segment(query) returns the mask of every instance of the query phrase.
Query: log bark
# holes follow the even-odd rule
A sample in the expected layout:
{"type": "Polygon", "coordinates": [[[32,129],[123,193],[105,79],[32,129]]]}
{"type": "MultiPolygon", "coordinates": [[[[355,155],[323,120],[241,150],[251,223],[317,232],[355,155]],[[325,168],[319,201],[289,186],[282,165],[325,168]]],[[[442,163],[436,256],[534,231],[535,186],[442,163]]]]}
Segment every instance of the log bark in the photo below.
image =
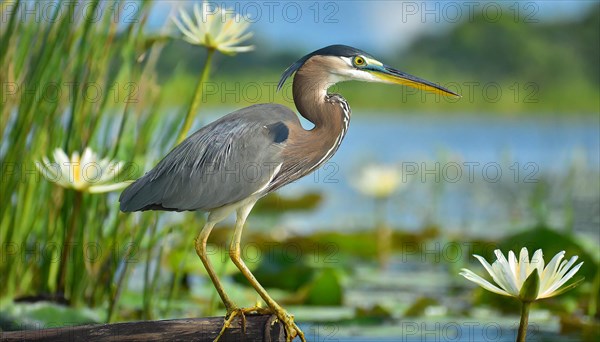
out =
{"type": "MultiPolygon", "coordinates": [[[[142,321],[110,324],[77,326],[47,329],[6,332],[1,332],[0,341],[83,341],[87,342],[96,341],[151,341],[155,340],[166,341],[212,341],[219,334],[224,322],[224,317],[212,317],[208,318],[183,319],[148,321],[142,321]]],[[[219,342],[264,341],[285,341],[284,328],[273,315],[247,315],[245,333],[242,329],[241,319],[237,316],[232,324],[220,338],[219,342]]]]}

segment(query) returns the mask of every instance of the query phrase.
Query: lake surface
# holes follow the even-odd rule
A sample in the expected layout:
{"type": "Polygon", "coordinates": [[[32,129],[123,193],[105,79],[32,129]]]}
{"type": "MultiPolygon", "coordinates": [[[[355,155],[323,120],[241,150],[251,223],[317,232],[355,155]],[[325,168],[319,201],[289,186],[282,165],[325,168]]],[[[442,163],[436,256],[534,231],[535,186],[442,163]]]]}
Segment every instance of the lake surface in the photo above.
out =
{"type": "MultiPolygon", "coordinates": [[[[318,230],[352,230],[370,228],[374,222],[374,200],[361,195],[353,186],[364,164],[380,164],[393,165],[403,174],[401,185],[386,204],[386,222],[397,229],[416,230],[434,223],[446,231],[479,236],[499,236],[537,224],[541,216],[551,227],[572,229],[600,239],[600,115],[560,116],[536,114],[511,117],[488,114],[472,115],[417,113],[387,113],[356,110],[345,138],[336,154],[313,173],[279,190],[281,195],[294,197],[311,191],[319,193],[324,197],[318,208],[308,213],[285,213],[276,226],[285,234],[304,234],[318,230]],[[569,212],[573,213],[573,222],[569,221],[569,212]]],[[[234,110],[224,107],[207,109],[212,115],[199,115],[194,126],[194,130],[234,110]]],[[[273,226],[273,221],[266,222],[251,214],[247,221],[252,230],[268,229],[273,226]]],[[[164,155],[157,150],[157,155],[146,157],[154,162],[164,155]]],[[[303,119],[305,129],[312,125],[303,119]]],[[[153,166],[152,162],[145,166],[148,170],[153,166]]]]}
{"type": "MultiPolygon", "coordinates": [[[[600,120],[598,116],[575,117],[544,117],[540,115],[515,118],[479,116],[434,116],[425,114],[380,116],[364,114],[353,118],[347,135],[336,155],[316,172],[280,190],[284,195],[295,195],[311,190],[324,193],[324,201],[316,212],[286,215],[282,226],[300,232],[323,229],[349,229],[360,228],[373,223],[373,202],[353,189],[352,184],[362,165],[368,163],[393,164],[405,173],[399,191],[393,195],[388,205],[387,218],[391,224],[408,229],[419,229],[425,219],[442,222],[445,229],[462,229],[485,234],[481,227],[484,223],[489,229],[491,221],[503,226],[509,211],[514,211],[513,206],[527,201],[527,196],[542,182],[547,181],[549,185],[547,197],[549,202],[567,185],[586,192],[584,198],[597,200],[600,196],[600,120]],[[579,172],[574,184],[566,184],[572,172],[579,172]]],[[[525,214],[519,220],[528,224],[532,219],[525,214]]],[[[561,224],[561,218],[552,216],[556,224],[561,224]]],[[[561,206],[559,202],[555,208],[560,211],[561,206]]]]}

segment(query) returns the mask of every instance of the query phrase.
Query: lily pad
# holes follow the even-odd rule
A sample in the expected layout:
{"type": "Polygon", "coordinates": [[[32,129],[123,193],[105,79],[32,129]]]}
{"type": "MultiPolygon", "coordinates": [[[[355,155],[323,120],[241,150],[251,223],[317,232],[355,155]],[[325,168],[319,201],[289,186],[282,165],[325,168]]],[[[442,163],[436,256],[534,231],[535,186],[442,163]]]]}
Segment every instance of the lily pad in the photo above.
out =
{"type": "Polygon", "coordinates": [[[404,316],[407,317],[420,317],[425,316],[425,313],[428,307],[440,305],[439,304],[438,300],[428,297],[420,297],[405,311],[404,316]]]}
{"type": "Polygon", "coordinates": [[[35,303],[13,303],[3,308],[0,312],[1,329],[6,331],[54,328],[59,327],[101,323],[100,313],[88,308],[74,308],[48,302],[37,302],[35,303]]]}
{"type": "Polygon", "coordinates": [[[285,212],[289,212],[294,211],[298,212],[305,211],[311,211],[317,208],[322,201],[322,194],[315,192],[310,192],[297,197],[285,197],[275,193],[270,194],[261,199],[255,206],[253,212],[256,213],[274,215],[280,215],[285,212]]]}
{"type": "Polygon", "coordinates": [[[305,297],[304,305],[311,305],[338,306],[342,305],[344,296],[343,289],[341,282],[341,277],[338,270],[331,268],[324,268],[319,271],[304,291],[305,297]]]}
{"type": "MultiPolygon", "coordinates": [[[[291,291],[295,291],[310,281],[314,277],[315,269],[306,264],[303,258],[299,258],[291,257],[288,252],[283,246],[278,245],[268,250],[268,253],[261,256],[258,263],[253,271],[253,273],[260,283],[265,287],[276,288],[291,291]]],[[[233,275],[235,281],[242,284],[249,284],[242,274],[237,273],[233,275]]]]}
{"type": "Polygon", "coordinates": [[[363,307],[356,308],[354,322],[359,322],[373,324],[378,324],[392,319],[392,315],[390,311],[386,308],[378,304],[377,304],[372,307],[368,308],[361,308],[363,307]]]}

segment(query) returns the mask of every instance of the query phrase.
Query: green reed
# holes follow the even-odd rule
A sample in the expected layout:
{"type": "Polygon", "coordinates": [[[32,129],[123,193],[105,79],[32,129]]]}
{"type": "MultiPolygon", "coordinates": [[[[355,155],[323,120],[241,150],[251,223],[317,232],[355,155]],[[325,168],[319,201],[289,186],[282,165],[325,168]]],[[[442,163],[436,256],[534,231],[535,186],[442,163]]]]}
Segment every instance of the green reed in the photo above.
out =
{"type": "MultiPolygon", "coordinates": [[[[57,6],[44,8],[56,8],[45,16],[23,15],[32,5],[19,0],[1,9],[8,23],[0,28],[0,78],[5,86],[0,103],[0,129],[2,136],[0,199],[0,236],[2,243],[0,294],[2,301],[28,296],[64,297],[74,306],[107,307],[107,320],[118,318],[118,302],[134,268],[143,266],[146,261],[160,256],[159,239],[148,239],[149,232],[156,224],[156,219],[152,214],[126,215],[118,211],[118,193],[93,194],[64,189],[44,179],[34,166],[44,156],[49,156],[55,148],[63,148],[68,155],[89,145],[102,156],[128,161],[127,169],[119,176],[119,181],[137,178],[165,152],[165,146],[172,146],[181,120],[168,117],[156,108],[162,99],[154,68],[165,40],[152,38],[146,31],[145,25],[152,3],[137,1],[135,11],[125,10],[124,3],[95,1],[85,3],[88,11],[101,14],[97,16],[83,15],[82,3],[64,1],[57,6]]],[[[148,304],[158,283],[156,271],[145,292],[144,307],[148,304]]]]}

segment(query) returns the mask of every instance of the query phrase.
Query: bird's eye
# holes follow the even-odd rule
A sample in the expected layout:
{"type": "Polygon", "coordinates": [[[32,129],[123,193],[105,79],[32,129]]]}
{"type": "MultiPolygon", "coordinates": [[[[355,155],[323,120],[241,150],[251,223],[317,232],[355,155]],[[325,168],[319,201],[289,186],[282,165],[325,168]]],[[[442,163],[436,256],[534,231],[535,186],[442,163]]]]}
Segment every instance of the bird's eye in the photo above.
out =
{"type": "Polygon", "coordinates": [[[355,66],[364,66],[366,64],[365,59],[361,56],[356,56],[353,61],[355,66]]]}

